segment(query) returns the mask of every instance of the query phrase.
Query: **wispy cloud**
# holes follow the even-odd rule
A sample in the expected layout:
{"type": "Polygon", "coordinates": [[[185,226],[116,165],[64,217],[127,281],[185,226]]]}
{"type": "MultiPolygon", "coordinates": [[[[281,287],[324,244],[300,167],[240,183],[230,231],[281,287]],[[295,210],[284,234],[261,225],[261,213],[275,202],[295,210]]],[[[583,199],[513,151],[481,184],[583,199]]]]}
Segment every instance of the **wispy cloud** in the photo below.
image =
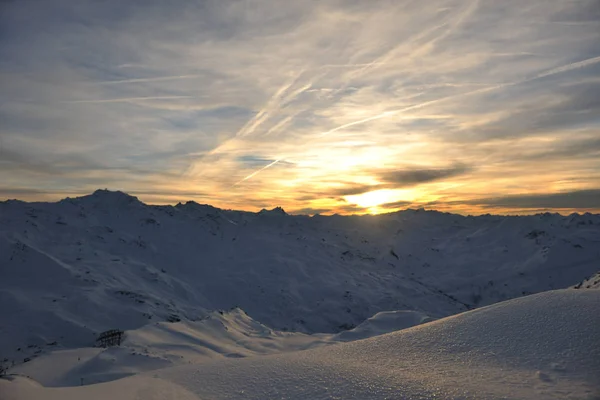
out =
{"type": "Polygon", "coordinates": [[[94,84],[104,85],[125,84],[155,82],[176,80],[185,79],[192,79],[201,77],[201,75],[176,75],[172,76],[163,76],[147,78],[134,78],[128,79],[116,80],[102,81],[94,84]]]}
{"type": "MultiPolygon", "coordinates": [[[[434,0],[425,4],[407,0],[366,2],[245,0],[236,2],[192,1],[174,7],[159,1],[106,1],[27,0],[3,3],[0,15],[0,81],[0,175],[6,196],[14,189],[28,198],[48,198],[99,186],[140,193],[142,200],[175,202],[178,194],[218,206],[251,209],[281,205],[286,209],[343,212],[385,211],[406,205],[427,205],[463,212],[512,209],[505,200],[476,203],[477,199],[507,199],[592,190],[600,187],[599,139],[600,135],[600,21],[597,0],[533,0],[523,4],[485,1],[434,0]],[[348,203],[348,197],[365,195],[378,209],[348,203]]],[[[560,203],[533,197],[539,208],[560,203]]],[[[569,202],[576,209],[589,209],[590,203],[569,202]]]]}
{"type": "Polygon", "coordinates": [[[107,103],[126,102],[130,102],[148,100],[164,100],[187,99],[192,98],[192,96],[147,96],[145,97],[118,98],[108,99],[98,99],[82,100],[62,101],[65,103],[76,104],[81,103],[79,104],[90,103],[107,103]]]}

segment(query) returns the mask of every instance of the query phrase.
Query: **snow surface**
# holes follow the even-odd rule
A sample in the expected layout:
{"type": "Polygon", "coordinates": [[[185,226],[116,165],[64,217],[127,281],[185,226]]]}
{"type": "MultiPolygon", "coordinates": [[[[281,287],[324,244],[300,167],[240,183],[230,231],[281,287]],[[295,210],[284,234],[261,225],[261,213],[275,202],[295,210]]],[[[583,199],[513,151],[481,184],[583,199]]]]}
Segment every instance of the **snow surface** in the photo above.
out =
{"type": "Polygon", "coordinates": [[[106,382],[147,371],[185,364],[196,363],[225,358],[240,358],[297,351],[343,342],[367,338],[411,327],[432,320],[422,314],[410,311],[381,312],[353,329],[336,334],[311,334],[275,331],[252,319],[240,309],[234,309],[227,312],[215,312],[200,321],[165,322],[150,324],[136,330],[127,331],[120,347],[98,348],[84,348],[52,351],[35,358],[29,362],[20,364],[10,369],[10,373],[28,377],[47,387],[78,386],[106,382]]]}
{"type": "MultiPolygon", "coordinates": [[[[184,321],[173,323],[164,322],[149,324],[135,330],[127,331],[122,345],[118,347],[100,348],[84,348],[54,351],[40,356],[27,363],[20,364],[10,369],[10,373],[29,377],[47,387],[77,386],[105,382],[146,371],[184,364],[204,362],[216,359],[229,358],[239,358],[295,351],[336,343],[338,338],[331,334],[317,334],[309,335],[304,333],[275,331],[252,319],[239,308],[225,312],[215,312],[200,321],[184,321]]],[[[389,329],[380,333],[392,332],[397,324],[391,319],[389,329]]]]}
{"type": "Polygon", "coordinates": [[[343,331],[334,336],[332,339],[342,341],[351,341],[363,339],[379,335],[412,327],[424,323],[432,321],[430,317],[418,312],[402,310],[397,311],[381,312],[363,322],[355,328],[347,331],[343,331]]]}
{"type": "Polygon", "coordinates": [[[0,390],[6,400],[21,399],[140,399],[348,399],[445,398],[592,399],[600,397],[600,345],[600,292],[595,290],[575,290],[569,289],[547,292],[507,301],[396,332],[367,339],[304,351],[239,359],[227,359],[158,370],[103,384],[65,388],[44,388],[23,377],[0,381],[0,390]]]}

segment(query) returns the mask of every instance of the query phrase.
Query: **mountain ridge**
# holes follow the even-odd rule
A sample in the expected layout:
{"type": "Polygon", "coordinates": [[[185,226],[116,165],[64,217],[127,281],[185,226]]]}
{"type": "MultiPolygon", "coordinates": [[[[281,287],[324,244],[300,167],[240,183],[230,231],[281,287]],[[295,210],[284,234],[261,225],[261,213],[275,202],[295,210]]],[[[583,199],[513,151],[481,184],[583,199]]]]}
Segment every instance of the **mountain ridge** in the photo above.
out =
{"type": "Polygon", "coordinates": [[[445,214],[459,216],[467,218],[490,217],[522,217],[526,216],[547,217],[553,216],[568,217],[573,217],[600,216],[599,214],[589,212],[562,214],[558,212],[550,212],[548,211],[531,214],[495,214],[491,213],[477,214],[465,214],[426,208],[424,207],[414,208],[410,207],[395,211],[389,211],[376,214],[329,214],[317,213],[311,214],[288,212],[284,210],[281,206],[274,206],[270,209],[264,208],[258,211],[254,211],[238,210],[226,208],[221,208],[205,203],[199,203],[194,200],[179,201],[173,204],[161,204],[147,203],[140,200],[137,196],[129,194],[125,191],[109,189],[97,189],[93,192],[89,194],[84,194],[72,197],[70,196],[54,201],[27,201],[9,198],[0,201],[0,203],[11,203],[40,204],[70,202],[85,199],[94,199],[99,200],[114,199],[120,199],[125,202],[138,202],[149,207],[170,207],[175,208],[187,205],[193,205],[210,208],[221,211],[256,214],[273,212],[285,215],[292,216],[328,217],[341,216],[343,217],[352,216],[356,217],[363,216],[367,217],[394,214],[406,212],[423,212],[445,214]]]}
{"type": "Polygon", "coordinates": [[[147,205],[125,193],[100,190],[91,195],[50,203],[0,202],[0,314],[4,328],[0,332],[0,353],[5,358],[21,362],[58,346],[65,349],[92,345],[100,332],[110,329],[137,329],[147,324],[177,318],[189,321],[199,320],[215,310],[239,306],[257,321],[279,331],[334,333],[351,329],[379,312],[405,310],[439,318],[474,308],[533,293],[572,286],[599,270],[600,216],[592,214],[574,215],[541,214],[534,216],[486,216],[468,217],[441,212],[410,210],[373,216],[309,216],[283,214],[279,209],[267,216],[256,213],[228,210],[192,203],[170,206],[147,205]]]}

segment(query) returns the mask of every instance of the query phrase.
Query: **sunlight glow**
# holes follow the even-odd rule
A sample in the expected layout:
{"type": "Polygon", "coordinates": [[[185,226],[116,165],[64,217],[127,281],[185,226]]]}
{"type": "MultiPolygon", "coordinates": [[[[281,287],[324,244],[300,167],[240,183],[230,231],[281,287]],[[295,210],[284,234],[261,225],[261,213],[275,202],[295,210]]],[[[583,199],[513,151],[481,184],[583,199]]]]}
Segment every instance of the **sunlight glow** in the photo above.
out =
{"type": "Polygon", "coordinates": [[[396,202],[399,201],[411,201],[413,198],[412,190],[390,189],[381,189],[357,195],[353,195],[345,196],[345,199],[350,203],[366,208],[372,208],[383,204],[396,202]]]}

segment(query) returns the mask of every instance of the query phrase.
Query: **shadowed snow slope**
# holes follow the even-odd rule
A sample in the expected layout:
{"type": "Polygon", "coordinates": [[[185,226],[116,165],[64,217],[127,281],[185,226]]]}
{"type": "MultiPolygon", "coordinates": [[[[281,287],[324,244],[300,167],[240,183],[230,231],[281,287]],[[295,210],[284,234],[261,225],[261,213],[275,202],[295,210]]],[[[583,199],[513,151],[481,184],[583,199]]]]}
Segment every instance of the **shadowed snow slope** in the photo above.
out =
{"type": "Polygon", "coordinates": [[[102,190],[88,196],[51,203],[0,202],[0,356],[17,365],[51,351],[93,346],[98,333],[111,329],[133,330],[165,320],[197,322],[215,310],[240,307],[256,320],[278,331],[319,332],[335,333],[353,328],[378,312],[409,309],[436,319],[474,308],[533,293],[572,286],[598,270],[600,255],[600,216],[592,214],[563,216],[550,214],[522,217],[479,216],[469,217],[418,210],[410,210],[378,216],[292,216],[279,209],[257,213],[222,210],[192,202],[175,206],[149,206],[124,193],[102,190]]]}
{"type": "Polygon", "coordinates": [[[242,358],[259,355],[266,355],[303,350],[348,341],[363,339],[411,327],[432,320],[422,314],[412,311],[381,312],[353,329],[339,334],[311,334],[275,331],[249,317],[243,310],[234,309],[227,312],[214,312],[200,321],[163,322],[150,324],[138,329],[125,332],[125,338],[120,347],[96,348],[85,347],[77,349],[52,351],[10,369],[10,373],[26,376],[47,387],[58,387],[88,385],[110,381],[147,371],[185,364],[196,363],[226,358],[242,358]]]}
{"type": "MultiPolygon", "coordinates": [[[[164,322],[149,324],[141,328],[125,332],[125,339],[120,347],[100,348],[84,348],[54,351],[10,369],[10,373],[29,377],[46,387],[58,387],[87,385],[115,380],[142,372],[183,364],[196,363],[225,358],[241,358],[258,355],[264,355],[303,350],[336,342],[332,334],[317,334],[309,335],[301,333],[275,331],[252,319],[239,308],[225,312],[214,312],[200,321],[184,321],[173,323],[164,322]]],[[[391,320],[387,332],[392,331],[391,326],[395,324],[391,320]]]]}
{"type": "Polygon", "coordinates": [[[153,399],[307,399],[476,398],[480,399],[511,398],[527,399],[556,398],[594,399],[600,396],[600,387],[597,379],[600,373],[600,291],[560,290],[515,299],[400,331],[363,340],[298,352],[233,360],[226,360],[164,369],[104,384],[70,388],[44,389],[25,379],[0,380],[0,388],[8,399],[132,399],[136,398],[153,399]]]}

